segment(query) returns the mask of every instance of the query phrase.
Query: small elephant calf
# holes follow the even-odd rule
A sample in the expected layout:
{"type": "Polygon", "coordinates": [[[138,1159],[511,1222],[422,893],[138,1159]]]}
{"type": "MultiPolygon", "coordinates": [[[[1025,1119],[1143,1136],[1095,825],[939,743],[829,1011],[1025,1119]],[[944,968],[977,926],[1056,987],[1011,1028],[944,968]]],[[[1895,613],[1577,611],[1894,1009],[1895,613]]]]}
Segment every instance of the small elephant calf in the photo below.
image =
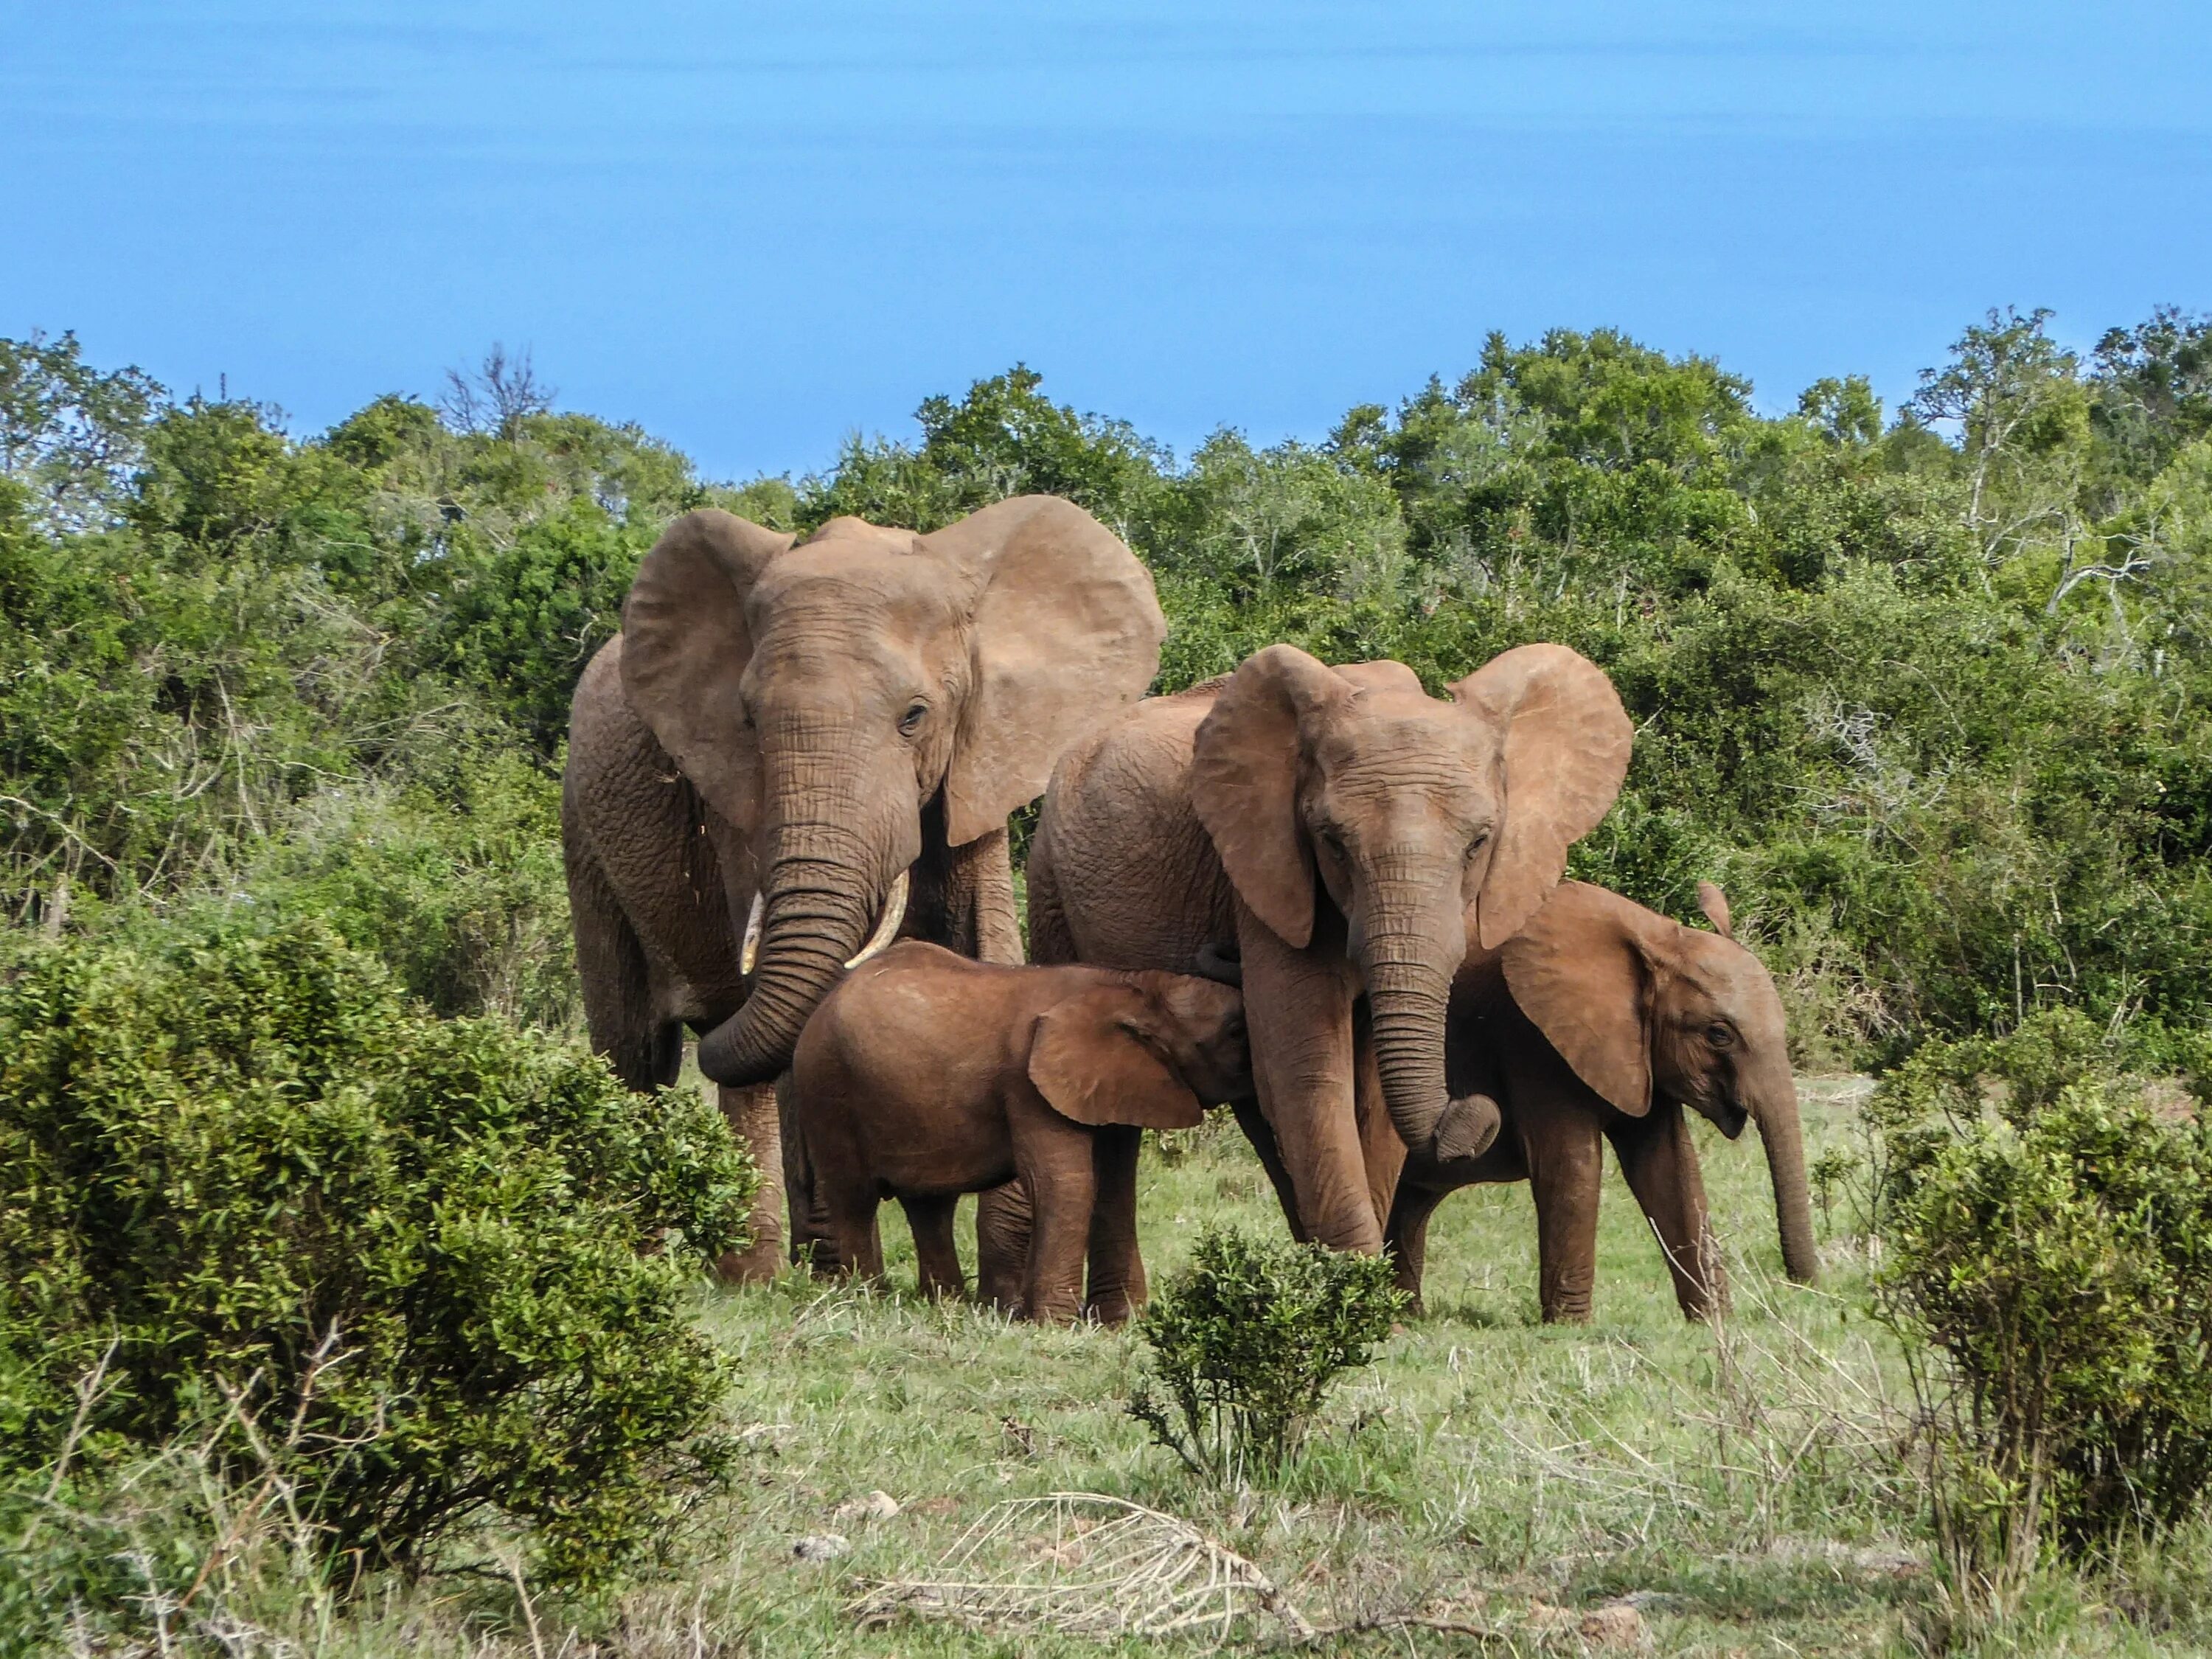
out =
{"type": "Polygon", "coordinates": [[[1208,1103],[1249,1099],[1252,1084],[1241,998],[1237,989],[1202,978],[1076,965],[1015,967],[979,963],[927,943],[906,941],[854,969],[825,999],[804,1030],[793,1056],[792,1121],[804,1137],[817,1203],[844,1270],[880,1279],[884,1267],[873,1218],[883,1197],[896,1196],[913,1225],[924,1294],[963,1292],[951,1226],[957,1197],[1021,1176],[1035,1210],[1020,1298],[1024,1316],[1039,1322],[1125,1321],[1142,1293],[1135,1227],[1135,1179],[1140,1128],[1195,1127],[1208,1103]],[[1086,1252],[1091,1273],[1087,1308],[1082,1291],[1086,1252]]]}
{"type": "Polygon", "coordinates": [[[1755,1123],[1765,1142],[1787,1273],[1802,1283],[1818,1276],[1798,1109],[1781,1002],[1766,969],[1734,938],[1727,901],[1715,885],[1700,884],[1699,902],[1715,931],[1687,927],[1603,889],[1570,880],[1559,886],[1522,933],[1498,951],[1471,953],[1451,994],[1447,1060],[1454,1092],[1480,1092],[1498,1102],[1504,1127],[1486,1154],[1449,1163],[1408,1156],[1385,1231],[1402,1287],[1419,1306],[1428,1222],[1440,1200],[1459,1186],[1528,1180],[1537,1212],[1540,1308],[1546,1322],[1588,1320],[1594,1285],[1602,1142],[1611,1140],[1627,1183],[1666,1252],[1680,1309],[1693,1318],[1712,1312],[1723,1289],[1705,1248],[1707,1203],[1684,1109],[1695,1109],[1731,1139],[1755,1123]]]}

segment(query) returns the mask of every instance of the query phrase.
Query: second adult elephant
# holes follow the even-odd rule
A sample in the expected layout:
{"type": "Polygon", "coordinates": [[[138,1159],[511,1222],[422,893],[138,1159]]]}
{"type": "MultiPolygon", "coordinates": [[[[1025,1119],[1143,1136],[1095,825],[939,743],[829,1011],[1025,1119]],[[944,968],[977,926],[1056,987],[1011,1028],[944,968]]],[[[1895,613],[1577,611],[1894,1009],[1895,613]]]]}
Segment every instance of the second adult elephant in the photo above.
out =
{"type": "Polygon", "coordinates": [[[1499,951],[1474,953],[1455,988],[1449,1051],[1450,1087],[1497,1099],[1505,1121],[1497,1141],[1482,1157],[1445,1163],[1415,1155],[1401,1172],[1387,1232],[1402,1287],[1419,1301],[1430,1218],[1443,1196],[1463,1185],[1528,1180],[1538,1221],[1540,1307],[1546,1322],[1579,1322],[1590,1316],[1604,1142],[1612,1142],[1627,1183],[1665,1253],[1683,1313],[1702,1318],[1717,1307],[1723,1285],[1708,1245],[1706,1199],[1685,1109],[1702,1114],[1731,1139],[1755,1123],[1768,1161],[1786,1272],[1801,1283],[1817,1277],[1799,1115],[1781,1002],[1765,966],[1733,937],[1726,899],[1708,883],[1699,898],[1715,932],[1690,928],[1601,888],[1571,881],[1559,886],[1526,928],[1499,951]]]}
{"type": "Polygon", "coordinates": [[[1483,1151],[1498,1123],[1490,1102],[1446,1094],[1443,1028],[1450,986],[1473,941],[1493,948],[1519,928],[1559,879],[1569,845],[1604,816],[1626,773],[1632,730],[1602,672],[1566,647],[1537,644],[1507,652],[1435,699],[1405,665],[1388,661],[1330,668],[1298,648],[1279,644],[1254,654],[1226,678],[1144,703],[1072,748],[1053,776],[1028,865],[1032,956],[1187,973],[1219,958],[1239,957],[1259,1102],[1247,1132],[1281,1152],[1269,1165],[1295,1235],[1340,1248],[1379,1252],[1387,1207],[1407,1146],[1449,1160],[1483,1151]]]}
{"type": "Polygon", "coordinates": [[[675,1081],[685,1025],[701,1033],[699,1064],[755,1151],[763,1177],[750,1255],[726,1271],[752,1277],[778,1265],[782,1194],[772,1080],[785,1067],[803,1024],[851,959],[902,930],[977,957],[1018,962],[1021,953],[1007,861],[1006,816],[1036,796],[1065,745],[1141,693],[1154,672],[1164,626],[1148,574],[1123,544],[1079,507],[1048,496],[1005,501],[927,535],[838,518],[802,540],[711,509],[678,519],[644,559],[625,602],[623,632],[594,656],[574,695],[562,806],[563,844],[591,1040],[634,1088],[675,1081]]]}

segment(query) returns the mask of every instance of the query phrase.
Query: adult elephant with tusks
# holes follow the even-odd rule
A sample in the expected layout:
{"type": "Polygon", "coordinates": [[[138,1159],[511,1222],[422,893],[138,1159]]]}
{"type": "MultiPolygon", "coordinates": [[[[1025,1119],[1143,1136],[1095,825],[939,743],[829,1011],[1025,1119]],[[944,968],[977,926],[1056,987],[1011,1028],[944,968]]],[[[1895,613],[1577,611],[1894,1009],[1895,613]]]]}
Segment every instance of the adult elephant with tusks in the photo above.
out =
{"type": "Polygon", "coordinates": [[[701,1034],[697,1060],[762,1170],[750,1250],[721,1264],[726,1278],[772,1273],[782,1257],[782,1170],[774,1087],[810,1014],[848,966],[900,936],[920,937],[983,960],[1021,960],[1005,821],[1039,793],[1062,750],[1140,694],[1154,673],[1164,626],[1148,573],[1118,539],[1079,507],[1052,496],[1006,500],[927,535],[836,518],[803,540],[715,510],[694,511],[672,523],[643,561],[625,602],[623,629],[588,665],[574,696],[562,811],[564,850],[590,1036],[627,1084],[641,1091],[676,1080],[685,1026],[701,1034]]]}
{"type": "Polygon", "coordinates": [[[1446,1091],[1445,1018],[1449,990],[1472,941],[1494,948],[1522,927],[1561,878],[1569,846],[1608,811],[1625,775],[1632,732],[1604,672],[1567,647],[1537,644],[1508,651],[1434,698],[1404,665],[1386,661],[1329,667],[1294,646],[1259,651],[1224,679],[1145,703],[1072,749],[1054,775],[1029,861],[1031,941],[1036,958],[1190,972],[1238,957],[1259,1098],[1245,1128],[1264,1157],[1296,1236],[1374,1253],[1407,1146],[1446,1161],[1479,1155],[1498,1132],[1495,1103],[1446,1091]]]}

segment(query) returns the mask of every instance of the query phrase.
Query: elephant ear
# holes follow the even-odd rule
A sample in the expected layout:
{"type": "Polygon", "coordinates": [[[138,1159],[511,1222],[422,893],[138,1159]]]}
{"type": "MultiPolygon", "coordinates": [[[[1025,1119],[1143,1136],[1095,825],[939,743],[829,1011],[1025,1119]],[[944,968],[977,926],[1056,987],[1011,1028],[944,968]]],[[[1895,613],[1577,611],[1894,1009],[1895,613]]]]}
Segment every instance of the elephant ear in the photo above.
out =
{"type": "Polygon", "coordinates": [[[1503,946],[1501,957],[1506,984],[1516,1003],[1584,1084],[1621,1112],[1635,1117],[1648,1115],[1652,1103],[1651,1043],[1651,969],[1647,943],[1628,902],[1601,889],[1573,881],[1559,885],[1527,927],[1503,946]]]}
{"type": "Polygon", "coordinates": [[[1628,763],[1634,730],[1607,676],[1568,647],[1538,643],[1508,650],[1450,689],[1460,706],[1492,726],[1499,736],[1504,809],[1486,872],[1476,897],[1476,935],[1484,948],[1495,948],[1520,930],[1563,875],[1569,846],[1600,823],[1618,795],[1628,763]]]}
{"type": "Polygon", "coordinates": [[[744,617],[744,599],[769,561],[788,548],[794,539],[717,509],[702,509],[683,515],[665,530],[641,564],[624,605],[621,665],[624,696],[714,811],[741,829],[753,823],[760,789],[758,755],[739,695],[738,684],[753,651],[744,617]]]}
{"type": "Polygon", "coordinates": [[[1156,673],[1165,625],[1149,573],[1121,541],[1083,509],[1056,497],[1033,495],[1000,502],[919,539],[921,547],[969,571],[981,582],[972,623],[973,682],[945,783],[947,842],[957,847],[1005,824],[1007,815],[1040,795],[1060,755],[1086,731],[1141,696],[1156,673]]]}
{"type": "Polygon", "coordinates": [[[1297,812],[1297,790],[1304,754],[1302,720],[1328,703],[1355,695],[1352,684],[1296,646],[1276,644],[1248,657],[1230,678],[1195,732],[1192,777],[1192,801],[1234,887],[1255,915],[1285,943],[1301,950],[1310,942],[1314,923],[1315,875],[1312,853],[1297,812]]]}
{"type": "Polygon", "coordinates": [[[1141,1036],[1149,1014],[1142,993],[1124,986],[1103,986],[1081,991],[1048,1009],[1034,1027],[1026,1069],[1030,1080],[1050,1106],[1072,1121],[1096,1127],[1127,1126],[1168,1129],[1196,1127],[1203,1120],[1203,1109],[1194,1093],[1141,1036]]]}
{"type": "Polygon", "coordinates": [[[1697,893],[1699,908],[1721,937],[1733,940],[1731,912],[1729,902],[1721,889],[1711,880],[1702,880],[1698,884],[1697,893]]]}

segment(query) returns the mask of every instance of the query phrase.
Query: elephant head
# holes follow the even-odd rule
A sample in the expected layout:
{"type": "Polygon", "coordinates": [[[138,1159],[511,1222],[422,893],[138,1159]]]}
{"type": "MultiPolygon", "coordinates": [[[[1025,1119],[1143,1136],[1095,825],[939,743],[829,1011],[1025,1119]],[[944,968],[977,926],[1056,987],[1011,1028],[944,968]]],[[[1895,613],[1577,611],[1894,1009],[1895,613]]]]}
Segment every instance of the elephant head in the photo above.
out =
{"type": "Polygon", "coordinates": [[[1291,947],[1309,948],[1316,926],[1316,881],[1346,922],[1346,950],[1364,978],[1384,1097],[1394,1125],[1408,1146],[1444,1159],[1474,1154],[1496,1133],[1496,1108],[1480,1097],[1449,1102],[1445,1087],[1445,1019],[1450,987],[1473,939],[1492,948],[1517,931],[1562,876],[1568,847],[1607,811],[1625,775],[1633,731],[1611,683],[1596,666],[1565,647],[1537,644],[1508,651],[1451,688],[1449,701],[1428,696],[1410,669],[1387,660],[1332,669],[1296,647],[1278,644],[1253,655],[1230,678],[1194,736],[1193,804],[1249,913],[1291,947]]]}
{"type": "Polygon", "coordinates": [[[946,844],[957,847],[1004,824],[1007,813],[1038,795],[1059,753],[1089,726],[1141,694],[1154,672],[1164,626],[1148,574],[1121,543],[1080,508],[1053,497],[1007,500],[926,536],[837,518],[802,542],[716,510],[694,511],[672,524],[644,560],[626,599],[621,666],[625,696],[710,808],[752,836],[758,881],[758,953],[744,1003],[700,1044],[702,1072],[728,1085],[766,1081],[784,1067],[804,1022],[884,915],[921,846],[924,808],[940,801],[946,844]]]}
{"type": "Polygon", "coordinates": [[[1689,928],[1595,886],[1566,882],[1501,953],[1506,982],[1515,1002],[1588,1086],[1622,1113],[1644,1117],[1657,1097],[1694,1108],[1734,1139],[1749,1121],[1759,1124],[1769,1164],[1786,1271],[1796,1282],[1813,1282],[1818,1269],[1803,1161],[1801,1124],[1783,1010],[1771,978],[1758,958],[1733,939],[1727,901],[1711,883],[1699,884],[1700,904],[1717,932],[1689,928]]]}
{"type": "Polygon", "coordinates": [[[1140,971],[1077,993],[1048,1009],[1036,1023],[1027,1062],[1028,1076],[1048,1104],[1073,1121],[1096,1126],[1121,1125],[1165,1129],[1195,1128],[1206,1105],[1250,1099],[1254,1087],[1240,993],[1206,979],[1140,971]]]}

